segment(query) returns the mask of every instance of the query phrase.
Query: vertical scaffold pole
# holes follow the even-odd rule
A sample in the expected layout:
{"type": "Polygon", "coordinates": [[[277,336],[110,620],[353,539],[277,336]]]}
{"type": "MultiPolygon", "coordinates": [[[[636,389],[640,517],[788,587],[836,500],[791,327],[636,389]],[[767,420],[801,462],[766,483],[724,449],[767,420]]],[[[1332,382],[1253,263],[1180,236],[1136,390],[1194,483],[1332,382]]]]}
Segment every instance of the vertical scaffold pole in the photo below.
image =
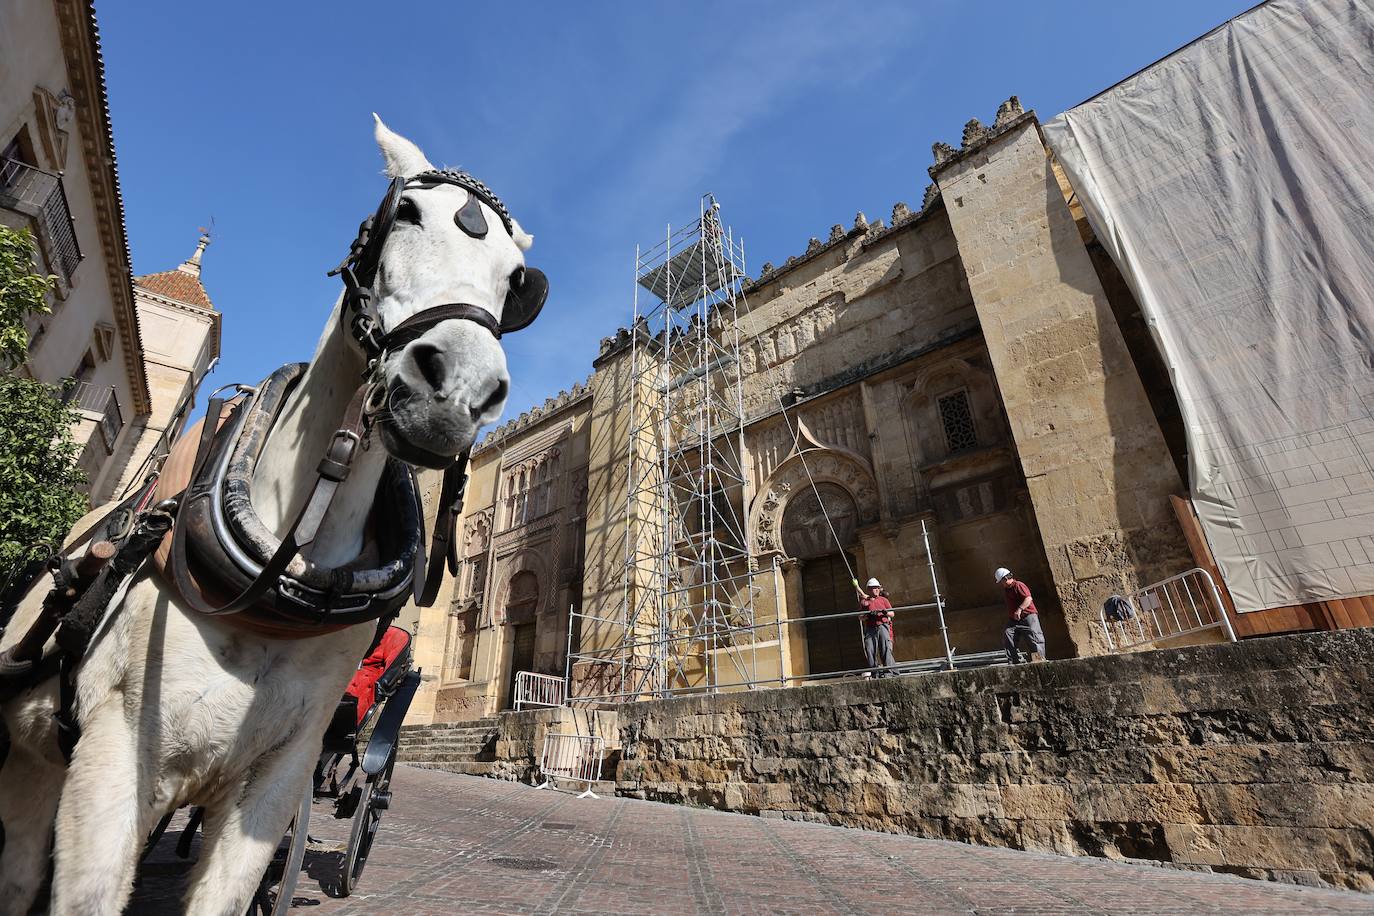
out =
{"type": "Polygon", "coordinates": [[[938,584],[938,580],[926,521],[923,517],[921,524],[923,541],[927,557],[929,571],[932,583],[940,630],[944,647],[948,670],[954,670],[954,659],[949,640],[944,611],[944,602],[938,584]]]}

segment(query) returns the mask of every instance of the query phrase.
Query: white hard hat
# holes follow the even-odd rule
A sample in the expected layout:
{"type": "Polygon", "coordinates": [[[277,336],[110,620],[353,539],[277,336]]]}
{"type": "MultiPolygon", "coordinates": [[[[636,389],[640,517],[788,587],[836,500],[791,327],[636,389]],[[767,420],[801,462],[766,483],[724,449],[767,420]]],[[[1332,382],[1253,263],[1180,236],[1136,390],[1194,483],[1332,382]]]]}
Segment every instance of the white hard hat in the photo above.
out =
{"type": "Polygon", "coordinates": [[[995,570],[995,581],[999,583],[1005,578],[1011,575],[1011,571],[1004,567],[1000,567],[995,570]]]}
{"type": "Polygon", "coordinates": [[[873,586],[881,587],[881,584],[875,576],[874,578],[870,578],[866,584],[867,587],[875,587],[873,586]]]}

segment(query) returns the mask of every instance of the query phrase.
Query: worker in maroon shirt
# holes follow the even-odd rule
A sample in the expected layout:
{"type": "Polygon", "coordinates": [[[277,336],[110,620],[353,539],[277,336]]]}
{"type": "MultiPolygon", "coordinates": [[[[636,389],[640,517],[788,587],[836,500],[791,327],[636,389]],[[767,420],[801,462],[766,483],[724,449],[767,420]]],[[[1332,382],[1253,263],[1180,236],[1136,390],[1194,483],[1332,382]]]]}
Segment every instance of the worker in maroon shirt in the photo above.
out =
{"type": "MultiPolygon", "coordinates": [[[[870,668],[877,669],[875,676],[895,676],[895,672],[890,670],[894,664],[893,653],[892,603],[884,593],[878,578],[870,578],[864,590],[858,590],[860,607],[865,613],[862,619],[864,651],[870,668]]],[[[853,581],[857,591],[857,579],[853,581]]]]}
{"type": "Polygon", "coordinates": [[[1019,663],[1018,640],[1023,636],[1029,638],[1033,649],[1032,660],[1039,661],[1045,658],[1045,643],[1035,604],[1028,586],[1024,583],[1014,578],[1010,570],[1000,566],[995,572],[996,580],[1003,588],[1010,621],[1004,631],[1004,647],[1010,665],[1019,663]]]}

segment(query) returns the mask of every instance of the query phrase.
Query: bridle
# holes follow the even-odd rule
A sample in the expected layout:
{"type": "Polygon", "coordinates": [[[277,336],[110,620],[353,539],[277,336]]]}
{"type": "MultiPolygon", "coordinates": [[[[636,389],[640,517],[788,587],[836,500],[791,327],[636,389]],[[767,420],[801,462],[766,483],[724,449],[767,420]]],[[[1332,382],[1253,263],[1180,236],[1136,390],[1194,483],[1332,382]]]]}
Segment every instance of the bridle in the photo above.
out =
{"type": "MultiPolygon", "coordinates": [[[[265,550],[250,582],[233,586],[238,596],[217,607],[207,602],[187,563],[188,517],[206,518],[216,500],[212,453],[222,465],[233,447],[235,423],[227,423],[224,436],[216,434],[225,402],[211,399],[192,467],[191,482],[181,496],[165,569],[189,607],[208,616],[251,612],[272,622],[311,623],[322,629],[381,617],[398,609],[405,596],[369,603],[365,609],[338,606],[340,595],[302,588],[286,572],[301,550],[311,542],[328,513],[335,492],[348,475],[354,458],[369,436],[373,402],[386,356],[398,352],[444,320],[468,320],[483,326],[496,337],[523,329],[535,320],[547,299],[548,283],[543,271],[522,266],[513,273],[499,319],[485,308],[463,302],[443,303],[422,310],[391,329],[382,329],[372,307],[374,285],[384,247],[395,223],[402,195],[407,188],[448,184],[468,190],[468,200],[453,218],[460,229],[473,238],[483,239],[489,231],[481,203],[495,212],[512,238],[516,229],[506,207],[485,184],[463,171],[443,168],[392,180],[376,212],[363,221],[346,257],[329,275],[341,275],[345,288],[341,319],[368,359],[367,370],[318,466],[314,486],[281,540],[265,550]]],[[[423,546],[416,553],[411,585],[419,607],[433,605],[445,569],[457,574],[455,529],[466,485],[469,448],[446,466],[426,564],[423,546]]]]}
{"type": "Polygon", "coordinates": [[[464,171],[452,169],[424,171],[410,178],[393,178],[375,213],[363,221],[346,257],[329,275],[340,275],[345,285],[345,302],[341,317],[371,363],[400,350],[443,320],[470,320],[487,329],[496,337],[525,328],[536,319],[549,293],[546,275],[536,268],[520,267],[513,274],[499,320],[486,309],[467,303],[446,303],[426,308],[384,333],[370,308],[376,276],[385,243],[395,224],[402,196],[407,188],[449,184],[469,191],[468,201],[454,217],[459,228],[473,238],[484,239],[489,231],[481,204],[486,204],[501,220],[508,234],[514,236],[515,226],[506,207],[484,183],[464,171]]]}

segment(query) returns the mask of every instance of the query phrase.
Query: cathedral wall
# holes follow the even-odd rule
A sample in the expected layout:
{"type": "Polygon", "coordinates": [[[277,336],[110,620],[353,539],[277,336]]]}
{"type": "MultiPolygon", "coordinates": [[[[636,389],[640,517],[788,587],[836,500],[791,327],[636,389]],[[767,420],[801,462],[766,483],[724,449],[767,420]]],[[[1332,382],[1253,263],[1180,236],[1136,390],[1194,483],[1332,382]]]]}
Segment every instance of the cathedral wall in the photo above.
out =
{"type": "Polygon", "coordinates": [[[934,169],[958,240],[1001,395],[1007,411],[1054,584],[1079,655],[1103,650],[1097,614],[1105,598],[1188,569],[1193,563],[1168,501],[1183,486],[1090,258],[1051,169],[1032,114],[934,169]]]}

